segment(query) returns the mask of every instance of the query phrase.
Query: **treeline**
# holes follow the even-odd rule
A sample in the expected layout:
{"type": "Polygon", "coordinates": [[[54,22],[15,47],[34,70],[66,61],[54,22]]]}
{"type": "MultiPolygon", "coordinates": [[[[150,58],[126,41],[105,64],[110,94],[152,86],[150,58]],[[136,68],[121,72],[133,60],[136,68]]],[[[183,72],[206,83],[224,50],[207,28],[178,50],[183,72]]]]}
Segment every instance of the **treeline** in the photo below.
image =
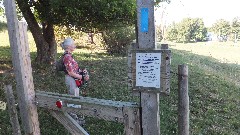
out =
{"type": "Polygon", "coordinates": [[[202,18],[184,18],[181,22],[177,23],[173,23],[166,28],[165,33],[163,33],[160,27],[157,27],[157,33],[162,35],[157,35],[158,41],[165,37],[165,40],[176,42],[182,42],[186,43],[191,42],[198,42],[210,40],[214,35],[218,41],[237,41],[240,37],[240,18],[236,17],[230,22],[226,20],[222,19],[216,21],[212,26],[208,28],[205,26],[202,18]]]}

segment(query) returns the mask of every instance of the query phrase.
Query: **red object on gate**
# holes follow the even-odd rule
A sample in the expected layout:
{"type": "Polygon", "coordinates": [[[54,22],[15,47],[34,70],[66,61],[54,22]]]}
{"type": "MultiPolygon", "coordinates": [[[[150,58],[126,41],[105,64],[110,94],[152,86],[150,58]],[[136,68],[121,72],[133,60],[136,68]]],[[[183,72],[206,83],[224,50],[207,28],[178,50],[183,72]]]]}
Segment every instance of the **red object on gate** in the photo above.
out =
{"type": "Polygon", "coordinates": [[[57,101],[56,102],[56,107],[61,108],[62,108],[62,102],[63,101],[59,100],[57,101]]]}

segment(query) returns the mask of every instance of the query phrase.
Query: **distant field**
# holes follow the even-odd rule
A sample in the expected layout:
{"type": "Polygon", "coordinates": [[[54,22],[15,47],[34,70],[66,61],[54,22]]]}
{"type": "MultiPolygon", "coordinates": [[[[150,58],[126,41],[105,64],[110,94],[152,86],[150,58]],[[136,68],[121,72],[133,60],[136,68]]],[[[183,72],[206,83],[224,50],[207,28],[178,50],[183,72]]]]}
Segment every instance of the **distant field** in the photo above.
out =
{"type": "Polygon", "coordinates": [[[189,43],[185,44],[177,43],[170,43],[170,47],[174,49],[181,50],[185,50],[195,54],[206,56],[209,56],[216,59],[220,62],[227,63],[232,63],[240,65],[240,43],[234,44],[236,43],[230,42],[201,42],[199,43],[189,43]]]}

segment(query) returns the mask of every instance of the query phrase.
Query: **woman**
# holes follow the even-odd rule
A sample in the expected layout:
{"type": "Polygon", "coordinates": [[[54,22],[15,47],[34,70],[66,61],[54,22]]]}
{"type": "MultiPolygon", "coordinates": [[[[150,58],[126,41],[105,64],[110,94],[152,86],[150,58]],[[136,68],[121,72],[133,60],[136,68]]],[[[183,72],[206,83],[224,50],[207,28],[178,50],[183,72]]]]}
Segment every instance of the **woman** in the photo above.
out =
{"type": "MultiPolygon", "coordinates": [[[[68,92],[70,95],[79,96],[79,91],[80,91],[77,85],[76,84],[75,79],[79,79],[81,80],[83,76],[79,74],[79,68],[78,64],[74,59],[72,55],[72,54],[76,47],[72,38],[66,38],[62,44],[61,43],[62,48],[66,51],[64,52],[65,54],[63,60],[64,64],[66,68],[65,82],[68,89],[68,92]]],[[[87,74],[84,78],[84,80],[88,81],[89,77],[87,74]]]]}

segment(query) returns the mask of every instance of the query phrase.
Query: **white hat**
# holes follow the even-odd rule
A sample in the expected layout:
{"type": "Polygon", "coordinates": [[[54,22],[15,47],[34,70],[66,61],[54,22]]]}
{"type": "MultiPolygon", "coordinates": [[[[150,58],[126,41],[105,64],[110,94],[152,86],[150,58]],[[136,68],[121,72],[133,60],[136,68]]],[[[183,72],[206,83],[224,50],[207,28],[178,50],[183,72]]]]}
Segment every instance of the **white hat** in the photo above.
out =
{"type": "Polygon", "coordinates": [[[68,48],[67,47],[74,44],[74,40],[71,38],[69,37],[65,39],[64,42],[61,43],[61,46],[64,50],[68,48]]]}

